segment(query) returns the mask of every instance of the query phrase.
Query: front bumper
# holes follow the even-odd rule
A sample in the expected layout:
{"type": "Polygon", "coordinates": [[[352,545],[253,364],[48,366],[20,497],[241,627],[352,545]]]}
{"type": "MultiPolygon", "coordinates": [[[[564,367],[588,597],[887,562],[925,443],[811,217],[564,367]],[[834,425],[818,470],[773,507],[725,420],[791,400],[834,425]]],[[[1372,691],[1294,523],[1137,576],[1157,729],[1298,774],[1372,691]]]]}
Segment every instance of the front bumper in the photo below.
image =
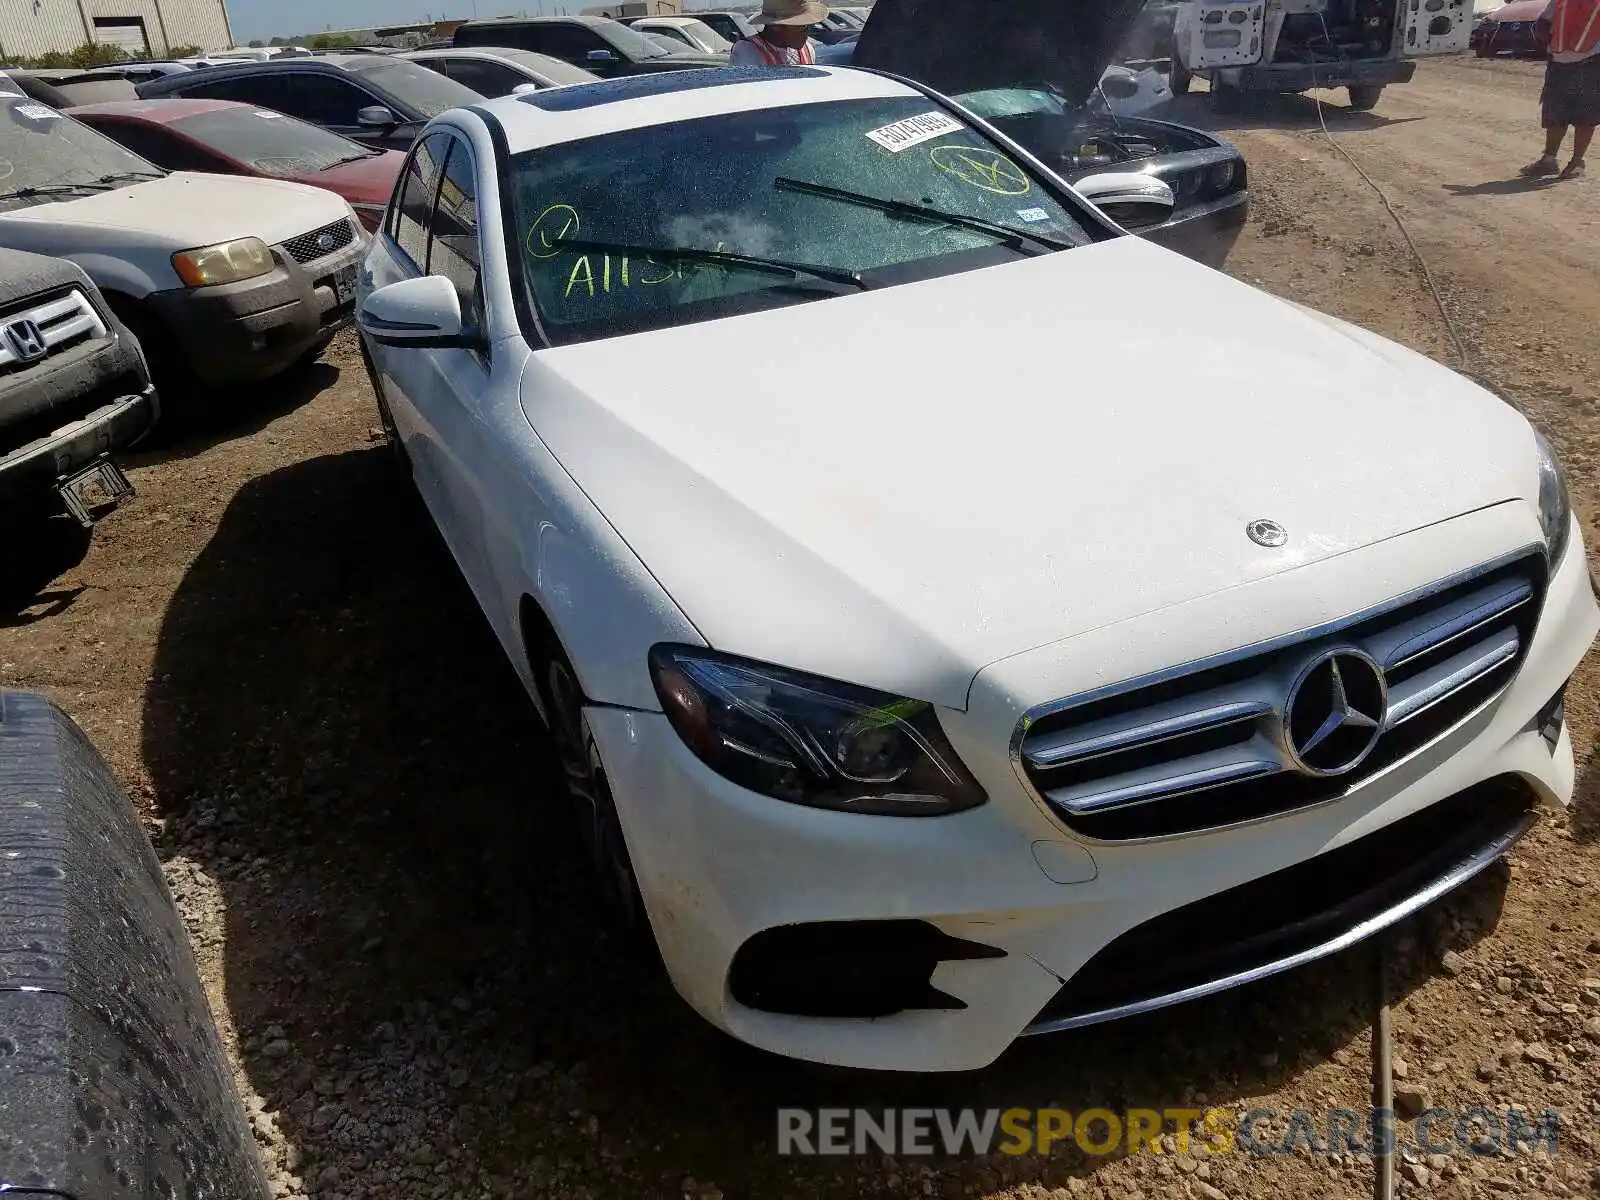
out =
{"type": "Polygon", "coordinates": [[[1171,219],[1159,226],[1138,231],[1138,235],[1216,269],[1221,269],[1247,222],[1249,210],[1249,191],[1241,190],[1211,201],[1180,210],[1171,219]]]}
{"type": "MultiPolygon", "coordinates": [[[[1111,627],[995,665],[980,674],[969,711],[940,713],[949,739],[988,791],[988,805],[950,817],[915,821],[806,810],[752,794],[713,774],[688,752],[660,714],[596,707],[587,714],[609,775],[651,922],[675,986],[701,1014],[737,1037],[778,1053],[841,1065],[898,1070],[957,1070],[984,1067],[1031,1026],[1048,1028],[1058,996],[1097,955],[1148,922],[1347,846],[1497,777],[1512,776],[1544,804],[1567,804],[1573,789],[1573,753],[1564,729],[1552,745],[1541,717],[1595,637],[1600,621],[1578,535],[1550,577],[1541,617],[1521,669],[1505,690],[1436,739],[1334,801],[1236,827],[1137,842],[1091,842],[1072,833],[1042,806],[1013,769],[1007,743],[1028,698],[1073,694],[1108,661],[1127,679],[1175,658],[1199,658],[1238,645],[1240,612],[1273,613],[1287,628],[1250,630],[1265,638],[1371,605],[1374,579],[1392,596],[1538,539],[1525,505],[1504,505],[1255,584],[1256,605],[1230,592],[1111,627]],[[927,982],[962,1007],[912,1009],[872,1018],[797,1016],[745,1006],[734,999],[729,976],[741,948],[762,931],[809,923],[919,920],[962,942],[1005,953],[942,960],[927,982]]],[[[1314,944],[1330,954],[1373,914],[1364,910],[1314,944]]],[[[1134,997],[1145,1009],[1186,998],[1187,994],[1134,997]]],[[[1378,910],[1405,910],[1407,896],[1386,896],[1378,910]]],[[[1437,878],[1419,880],[1411,895],[1432,894],[1437,878]]],[[[1441,870],[1455,883],[1466,877],[1456,863],[1441,870]]]]}
{"type": "Polygon", "coordinates": [[[280,247],[273,247],[277,265],[266,275],[233,284],[178,289],[150,294],[149,301],[175,339],[194,375],[204,384],[255,381],[276,375],[354,320],[354,300],[339,303],[333,282],[337,273],[360,263],[370,239],[360,232],[351,243],[319,259],[300,264],[280,247]]]}
{"type": "Polygon", "coordinates": [[[0,456],[0,506],[48,495],[61,481],[105,455],[135,444],[155,425],[159,412],[154,387],[146,384],[141,391],[114,398],[69,423],[0,456]]]}

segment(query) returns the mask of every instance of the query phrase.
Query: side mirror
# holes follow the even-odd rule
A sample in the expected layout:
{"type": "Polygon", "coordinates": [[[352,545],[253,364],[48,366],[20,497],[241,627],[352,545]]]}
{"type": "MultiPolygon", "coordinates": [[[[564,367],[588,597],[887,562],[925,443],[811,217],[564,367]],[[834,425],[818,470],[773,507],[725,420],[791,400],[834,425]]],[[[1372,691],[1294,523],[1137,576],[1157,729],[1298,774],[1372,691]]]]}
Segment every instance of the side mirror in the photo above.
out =
{"type": "Polygon", "coordinates": [[[465,348],[475,344],[464,328],[459,298],[453,284],[442,276],[425,276],[394,283],[372,291],[359,306],[357,322],[361,331],[375,342],[383,346],[418,348],[465,348]]]}
{"type": "Polygon", "coordinates": [[[513,95],[527,95],[536,93],[542,90],[540,85],[531,81],[520,84],[514,86],[511,93],[513,95]]]}
{"type": "Polygon", "coordinates": [[[587,62],[592,65],[602,65],[615,64],[618,60],[616,55],[612,50],[599,49],[588,51],[585,57],[587,62]]]}
{"type": "Polygon", "coordinates": [[[357,114],[357,122],[359,126],[366,128],[391,128],[398,124],[397,118],[391,110],[383,106],[368,106],[360,109],[357,114]]]}
{"type": "Polygon", "coordinates": [[[1073,185],[1078,194],[1101,210],[1107,217],[1127,229],[1132,230],[1158,225],[1169,218],[1175,206],[1175,198],[1170,187],[1162,180],[1140,173],[1114,172],[1088,176],[1073,185]]]}

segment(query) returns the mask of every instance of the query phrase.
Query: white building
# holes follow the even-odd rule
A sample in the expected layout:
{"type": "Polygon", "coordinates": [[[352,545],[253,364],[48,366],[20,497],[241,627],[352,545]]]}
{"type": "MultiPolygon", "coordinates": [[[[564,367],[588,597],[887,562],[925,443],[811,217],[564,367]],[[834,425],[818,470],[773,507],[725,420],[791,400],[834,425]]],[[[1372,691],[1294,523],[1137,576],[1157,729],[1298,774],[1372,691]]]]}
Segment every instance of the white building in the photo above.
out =
{"type": "Polygon", "coordinates": [[[232,41],[224,0],[0,0],[0,62],[35,57],[51,51],[69,51],[90,41],[116,44],[135,56],[165,57],[172,47],[197,46],[207,52],[230,48],[232,41]]]}

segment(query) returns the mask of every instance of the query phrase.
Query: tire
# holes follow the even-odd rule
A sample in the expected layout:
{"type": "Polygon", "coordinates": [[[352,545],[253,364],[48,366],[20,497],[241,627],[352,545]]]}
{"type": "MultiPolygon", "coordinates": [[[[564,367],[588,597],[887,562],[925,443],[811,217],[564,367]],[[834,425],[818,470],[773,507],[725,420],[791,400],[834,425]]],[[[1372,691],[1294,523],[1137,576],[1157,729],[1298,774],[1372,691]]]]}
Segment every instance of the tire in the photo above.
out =
{"type": "Polygon", "coordinates": [[[192,413],[196,407],[200,386],[175,339],[159,319],[141,303],[115,293],[106,293],[108,303],[116,316],[138,340],[143,350],[161,405],[160,423],[192,413]]]}
{"type": "Polygon", "coordinates": [[[1347,88],[1349,99],[1349,109],[1356,111],[1371,111],[1377,104],[1384,90],[1384,85],[1360,85],[1347,88]]]}
{"type": "Polygon", "coordinates": [[[1489,46],[1480,46],[1474,51],[1477,58],[1484,59],[1493,58],[1494,52],[1489,46]]]}
{"type": "Polygon", "coordinates": [[[1169,79],[1170,89],[1175,96],[1186,95],[1190,92],[1194,74],[1174,58],[1171,62],[1171,69],[1169,79]]]}
{"type": "Polygon", "coordinates": [[[1243,110],[1245,93],[1242,89],[1213,77],[1210,86],[1211,105],[1217,111],[1223,113],[1238,113],[1243,110]]]}
{"type": "Polygon", "coordinates": [[[557,649],[538,653],[530,650],[530,661],[573,809],[574,823],[609,920],[625,937],[655,946],[644,905],[606,773],[584,713],[584,696],[566,654],[557,649]]]}
{"type": "Polygon", "coordinates": [[[362,359],[373,392],[380,425],[383,431],[395,469],[408,484],[414,481],[412,465],[397,428],[380,379],[366,346],[363,341],[360,345],[362,359]]]}
{"type": "Polygon", "coordinates": [[[317,363],[333,340],[333,335],[328,335],[317,342],[301,354],[289,368],[289,373],[294,374],[304,373],[317,363]]]}

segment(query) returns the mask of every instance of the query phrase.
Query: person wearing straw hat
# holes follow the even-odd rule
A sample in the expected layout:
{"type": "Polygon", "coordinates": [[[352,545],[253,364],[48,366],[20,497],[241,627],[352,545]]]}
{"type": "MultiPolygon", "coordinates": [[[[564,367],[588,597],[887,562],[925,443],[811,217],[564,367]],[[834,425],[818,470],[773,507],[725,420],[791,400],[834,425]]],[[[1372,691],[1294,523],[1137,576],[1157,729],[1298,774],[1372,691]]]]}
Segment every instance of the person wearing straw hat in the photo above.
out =
{"type": "Polygon", "coordinates": [[[814,52],[808,38],[810,28],[828,17],[828,7],[816,0],[763,0],[762,10],[752,21],[760,30],[759,34],[736,42],[729,56],[733,65],[762,66],[783,66],[810,65],[814,63],[814,52]]]}

